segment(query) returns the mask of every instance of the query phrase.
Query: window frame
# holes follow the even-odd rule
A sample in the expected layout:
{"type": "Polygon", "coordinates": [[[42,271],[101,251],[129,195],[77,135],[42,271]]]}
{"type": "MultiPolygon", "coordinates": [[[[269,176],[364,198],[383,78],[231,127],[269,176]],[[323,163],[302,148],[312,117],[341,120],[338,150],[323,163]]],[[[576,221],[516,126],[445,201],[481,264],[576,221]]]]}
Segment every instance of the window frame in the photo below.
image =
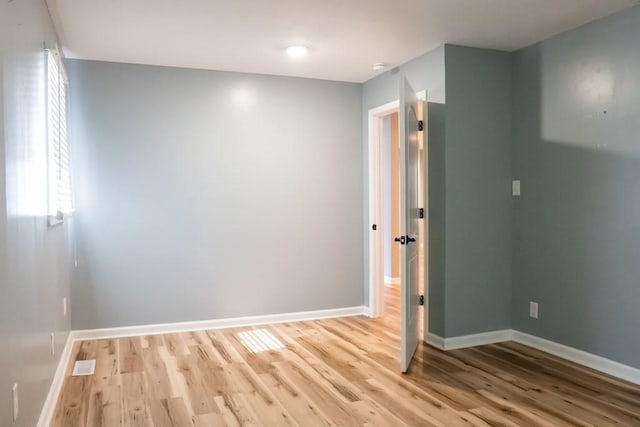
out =
{"type": "Polygon", "coordinates": [[[45,116],[46,122],[45,131],[47,151],[47,213],[49,226],[54,226],[62,223],[74,214],[74,207],[72,194],[71,167],[69,140],[67,132],[68,126],[68,81],[62,58],[58,50],[54,49],[45,49],[45,116]],[[68,194],[65,206],[61,207],[60,196],[61,190],[68,194]],[[52,94],[56,99],[52,100],[52,94]]]}

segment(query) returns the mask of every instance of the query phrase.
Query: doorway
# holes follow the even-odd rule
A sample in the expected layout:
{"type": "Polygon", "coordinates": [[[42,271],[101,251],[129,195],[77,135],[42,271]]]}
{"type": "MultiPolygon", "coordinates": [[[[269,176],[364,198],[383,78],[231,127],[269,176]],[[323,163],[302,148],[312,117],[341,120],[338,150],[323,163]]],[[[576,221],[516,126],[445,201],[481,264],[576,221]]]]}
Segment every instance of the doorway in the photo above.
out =
{"type": "MultiPolygon", "coordinates": [[[[396,100],[370,110],[368,115],[369,141],[369,207],[368,211],[369,231],[369,301],[370,317],[390,317],[391,322],[400,322],[400,288],[401,284],[400,263],[400,245],[393,240],[401,234],[399,221],[401,200],[399,165],[400,161],[400,149],[399,145],[400,135],[398,123],[399,117],[399,101],[396,100]]],[[[419,278],[420,293],[424,296],[424,307],[428,306],[428,284],[427,277],[428,261],[427,252],[428,248],[425,223],[421,221],[419,225],[419,263],[420,267],[419,278]]],[[[420,146],[419,172],[420,176],[418,193],[423,201],[420,205],[426,207],[427,195],[427,161],[428,149],[420,146]]],[[[425,315],[420,323],[423,340],[426,335],[428,316],[425,315]]],[[[416,94],[420,100],[425,100],[427,94],[423,91],[416,94]]]]}
{"type": "Polygon", "coordinates": [[[401,207],[400,202],[401,191],[400,182],[400,143],[399,112],[395,111],[382,117],[382,138],[381,142],[382,160],[381,170],[382,176],[382,193],[383,217],[378,229],[383,241],[383,281],[385,288],[382,295],[383,301],[383,315],[394,317],[400,317],[401,254],[400,245],[394,242],[394,238],[401,235],[400,224],[401,207]]]}

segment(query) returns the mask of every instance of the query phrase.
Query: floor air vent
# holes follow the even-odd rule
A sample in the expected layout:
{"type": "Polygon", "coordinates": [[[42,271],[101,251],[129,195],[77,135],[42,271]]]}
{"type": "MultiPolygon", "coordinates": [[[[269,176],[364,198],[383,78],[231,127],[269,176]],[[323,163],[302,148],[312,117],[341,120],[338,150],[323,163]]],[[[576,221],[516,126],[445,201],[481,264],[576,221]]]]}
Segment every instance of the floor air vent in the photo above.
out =
{"type": "Polygon", "coordinates": [[[81,376],[94,375],[95,369],[96,359],[90,360],[82,360],[76,361],[73,369],[72,376],[81,376]]]}

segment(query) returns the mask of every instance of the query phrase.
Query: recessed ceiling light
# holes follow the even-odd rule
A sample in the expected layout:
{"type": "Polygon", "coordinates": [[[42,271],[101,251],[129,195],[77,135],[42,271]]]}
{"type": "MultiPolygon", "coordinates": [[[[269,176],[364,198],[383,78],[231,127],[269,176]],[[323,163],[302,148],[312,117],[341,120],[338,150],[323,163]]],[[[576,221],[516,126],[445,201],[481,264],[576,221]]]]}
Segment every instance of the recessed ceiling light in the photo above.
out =
{"type": "Polygon", "coordinates": [[[307,47],[300,45],[296,45],[292,46],[289,46],[286,50],[287,53],[290,57],[295,58],[299,58],[303,57],[307,55],[309,51],[307,47]]]}
{"type": "Polygon", "coordinates": [[[378,71],[386,69],[389,65],[389,64],[382,62],[378,62],[380,63],[375,63],[371,66],[374,71],[378,71]]]}

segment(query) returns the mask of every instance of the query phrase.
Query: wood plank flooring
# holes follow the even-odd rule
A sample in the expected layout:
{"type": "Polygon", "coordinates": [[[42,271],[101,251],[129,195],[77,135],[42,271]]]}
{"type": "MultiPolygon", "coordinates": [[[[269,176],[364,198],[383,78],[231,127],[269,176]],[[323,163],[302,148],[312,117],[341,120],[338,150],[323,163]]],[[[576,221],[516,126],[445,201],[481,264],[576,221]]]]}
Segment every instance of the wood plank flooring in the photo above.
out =
{"type": "Polygon", "coordinates": [[[399,317],[397,288],[388,288],[386,316],[377,320],[355,317],[242,328],[81,342],[75,345],[52,425],[57,426],[354,426],[640,426],[640,387],[582,367],[516,343],[508,343],[444,352],[421,344],[409,374],[399,374],[399,317]],[[97,358],[96,375],[89,377],[70,377],[73,361],[97,358]]]}

